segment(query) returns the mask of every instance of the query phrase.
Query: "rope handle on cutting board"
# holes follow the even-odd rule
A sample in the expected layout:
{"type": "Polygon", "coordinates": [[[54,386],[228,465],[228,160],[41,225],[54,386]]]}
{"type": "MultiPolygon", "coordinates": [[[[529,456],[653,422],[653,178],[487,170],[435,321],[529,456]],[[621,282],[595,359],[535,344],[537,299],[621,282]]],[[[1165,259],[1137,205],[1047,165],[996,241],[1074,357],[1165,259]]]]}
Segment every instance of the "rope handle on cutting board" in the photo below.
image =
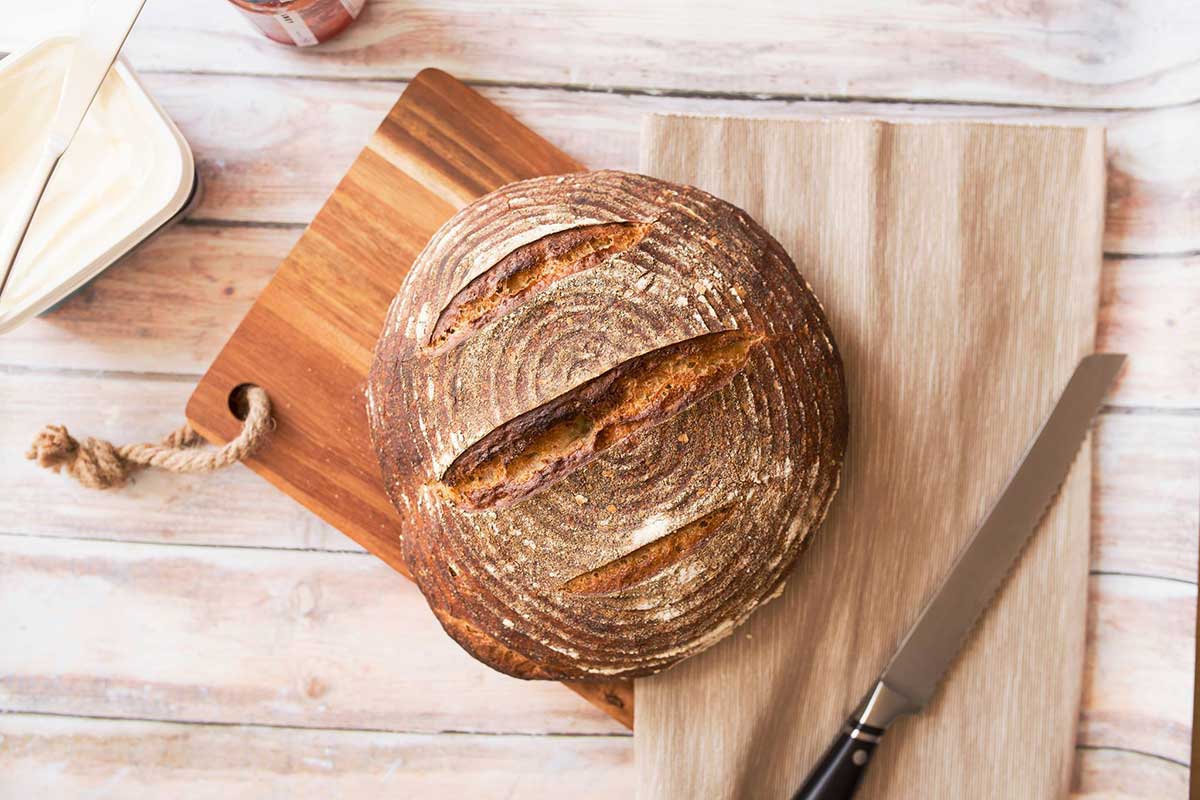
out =
{"type": "Polygon", "coordinates": [[[248,386],[243,393],[246,409],[242,430],[235,438],[219,448],[199,448],[204,439],[187,422],[160,442],[117,446],[108,441],[89,437],[81,442],[70,435],[65,425],[48,425],[37,435],[25,457],[54,472],[64,471],[84,486],[95,489],[117,488],[125,485],[133,471],[149,467],[177,473],[200,473],[214,471],[242,461],[252,453],[266,440],[274,426],[271,416],[271,403],[266,391],[256,386],[248,386]]]}

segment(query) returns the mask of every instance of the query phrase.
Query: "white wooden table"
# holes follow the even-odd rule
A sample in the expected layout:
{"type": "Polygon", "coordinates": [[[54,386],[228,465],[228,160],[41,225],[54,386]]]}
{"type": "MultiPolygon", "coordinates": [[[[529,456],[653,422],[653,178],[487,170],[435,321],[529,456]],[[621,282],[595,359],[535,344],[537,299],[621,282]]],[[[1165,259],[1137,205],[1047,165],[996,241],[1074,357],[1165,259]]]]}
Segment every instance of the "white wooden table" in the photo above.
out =
{"type": "MultiPolygon", "coordinates": [[[[297,51],[267,42],[223,2],[151,0],[125,52],[193,145],[207,193],[189,220],[111,270],[58,311],[0,339],[0,776],[0,796],[222,797],[622,797],[632,787],[632,742],[624,730],[559,685],[513,681],[478,665],[442,635],[415,588],[242,467],[196,479],[146,474],[123,493],[87,492],[22,460],[30,436],[45,422],[66,422],[76,432],[126,440],[155,438],[178,425],[191,388],[409,78],[423,66],[439,66],[470,82],[579,160],[598,167],[635,168],[640,115],[650,110],[782,116],[942,117],[1100,122],[1109,128],[1109,177],[1100,348],[1130,352],[1133,363],[1098,420],[1088,658],[1074,787],[1077,797],[1184,798],[1190,755],[1200,477],[1200,2],[1123,2],[743,2],[727,11],[688,1],[369,0],[363,19],[342,38],[314,51],[297,51]]],[[[0,1],[0,53],[71,26],[76,3],[0,1]]]]}

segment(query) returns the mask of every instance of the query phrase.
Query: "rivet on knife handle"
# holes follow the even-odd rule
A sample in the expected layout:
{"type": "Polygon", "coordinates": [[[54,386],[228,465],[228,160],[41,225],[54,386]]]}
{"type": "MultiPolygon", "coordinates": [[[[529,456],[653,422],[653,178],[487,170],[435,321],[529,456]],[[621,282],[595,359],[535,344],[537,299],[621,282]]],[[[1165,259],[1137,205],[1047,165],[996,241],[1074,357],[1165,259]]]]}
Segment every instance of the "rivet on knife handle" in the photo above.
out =
{"type": "Polygon", "coordinates": [[[957,558],[937,592],[919,616],[873,688],[792,800],[848,800],[856,791],[881,735],[899,715],[918,712],[926,706],[964,641],[997,590],[1050,505],[1066,477],[1101,402],[1123,365],[1125,356],[1102,354],[1083,358],[1004,490],[957,558]]]}

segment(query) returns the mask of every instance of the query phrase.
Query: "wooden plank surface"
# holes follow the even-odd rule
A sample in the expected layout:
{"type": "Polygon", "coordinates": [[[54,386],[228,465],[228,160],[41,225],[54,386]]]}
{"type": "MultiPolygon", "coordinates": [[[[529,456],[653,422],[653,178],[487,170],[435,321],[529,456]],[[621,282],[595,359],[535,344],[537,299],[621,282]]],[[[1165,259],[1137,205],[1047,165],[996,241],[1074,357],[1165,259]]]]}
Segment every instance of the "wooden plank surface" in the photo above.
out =
{"type": "Polygon", "coordinates": [[[7,710],[188,721],[430,732],[483,730],[522,733],[620,733],[623,728],[555,683],[518,681],[482,666],[451,642],[425,608],[415,586],[376,559],[358,554],[145,545],[116,547],[111,543],[35,537],[3,537],[0,640],[7,642],[0,660],[0,692],[7,710]],[[27,624],[39,615],[57,622],[44,628],[27,624]],[[73,633],[65,643],[57,633],[62,625],[73,633]],[[71,592],[60,591],[65,577],[73,582],[71,592]]]}
{"type": "MultiPolygon", "coordinates": [[[[621,729],[598,710],[549,683],[531,687],[480,667],[438,633],[414,587],[384,590],[396,577],[370,556],[332,553],[247,553],[225,548],[142,546],[0,535],[6,580],[0,584],[0,605],[9,611],[0,622],[7,646],[0,654],[0,702],[10,714],[0,715],[0,736],[8,736],[4,723],[15,713],[135,718],[181,723],[253,724],[274,729],[352,729],[434,734],[446,729],[495,734],[617,734],[621,729]],[[55,621],[54,631],[39,631],[22,621],[49,611],[55,621]],[[378,640],[379,615],[391,620],[390,640],[378,640]],[[162,645],[144,643],[143,630],[161,631],[162,645]],[[359,694],[360,675],[369,673],[378,684],[359,694]],[[406,638],[421,645],[406,656],[400,646],[406,638]],[[438,665],[437,675],[412,669],[432,662],[438,665]],[[64,592],[64,575],[85,589],[64,592]],[[472,703],[486,692],[491,704],[472,703]]],[[[1177,631],[1188,622],[1186,606],[1195,599],[1186,584],[1126,576],[1092,576],[1090,634],[1094,677],[1087,685],[1081,746],[1162,754],[1160,758],[1186,764],[1190,690],[1186,673],[1169,668],[1171,652],[1189,644],[1177,631]],[[1146,693],[1146,685],[1161,685],[1162,692],[1146,693]],[[1129,721],[1135,721],[1135,739],[1130,739],[1129,721]]]]}
{"type": "Polygon", "coordinates": [[[1120,740],[1122,748],[1155,754],[1178,763],[1188,763],[1190,756],[1194,674],[1170,668],[1169,664],[1186,662],[1194,645],[1186,633],[1196,628],[1196,596],[1194,584],[1121,575],[1104,575],[1091,578],[1088,630],[1089,648],[1081,716],[1079,743],[1086,746],[1105,746],[1120,740]],[[1122,640],[1121,650],[1099,642],[1122,640]],[[1157,686],[1155,693],[1146,693],[1142,687],[1148,682],[1157,686]],[[1147,623],[1151,614],[1156,619],[1152,626],[1147,623]]]}
{"type": "MultiPolygon", "coordinates": [[[[856,0],[840,3],[762,2],[735,12],[726,4],[668,0],[650,5],[632,0],[536,0],[504,6],[485,0],[452,0],[418,4],[401,0],[369,0],[360,23],[315,53],[277,46],[263,38],[230,8],[218,3],[197,4],[184,16],[166,0],[150,4],[132,35],[128,50],[144,69],[407,79],[426,66],[437,66],[470,80],[578,87],[598,85],[631,89],[806,97],[839,96],[1101,107],[1140,107],[1187,103],[1200,98],[1193,37],[1200,24],[1200,8],[1186,0],[1133,0],[1096,7],[1075,2],[949,4],[932,0],[856,0]]],[[[64,28],[71,21],[32,4],[4,0],[0,49],[15,37],[64,28]]]]}
{"type": "Polygon", "coordinates": [[[71,718],[22,714],[0,715],[0,795],[7,797],[120,797],[230,800],[359,798],[370,797],[571,797],[580,800],[609,800],[630,795],[632,783],[632,754],[626,737],[537,737],[502,735],[420,734],[373,731],[314,730],[243,725],[225,726],[71,718]]]}
{"type": "Polygon", "coordinates": [[[1096,430],[1094,455],[1092,569],[1099,572],[1156,577],[1177,581],[1194,587],[1197,579],[1198,532],[1200,528],[1200,414],[1153,414],[1130,409],[1102,416],[1096,430]]]}
{"type": "MultiPolygon", "coordinates": [[[[1103,124],[1108,130],[1108,201],[1105,250],[1111,253],[1182,252],[1200,250],[1200,158],[1192,144],[1200,135],[1200,103],[1158,111],[1066,111],[998,106],[965,106],[851,101],[825,102],[689,96],[653,96],[606,91],[584,91],[487,85],[479,88],[484,95],[513,114],[581,163],[636,171],[639,124],[644,113],[697,113],[799,118],[864,117],[911,119],[948,117],[1034,123],[1103,124]]],[[[404,87],[404,83],[244,77],[231,82],[227,76],[150,74],[146,82],[192,142],[208,190],[192,219],[308,223],[404,87]],[[321,134],[294,134],[311,118],[322,118],[321,134]],[[235,119],[239,136],[227,135],[228,124],[235,119]]]]}
{"type": "MultiPolygon", "coordinates": [[[[178,240],[109,271],[84,299],[0,342],[1,529],[36,537],[78,537],[235,547],[359,549],[244,469],[203,480],[141,477],[128,496],[86,493],[30,468],[19,453],[38,424],[62,420],[81,433],[146,440],[174,427],[191,386],[406,84],[419,68],[441,64],[487,83],[480,90],[581,163],[636,169],[639,117],[651,111],[807,117],[852,116],[1013,119],[1104,124],[1108,129],[1107,251],[1140,256],[1106,264],[1105,285],[1118,289],[1102,311],[1101,340],[1134,350],[1132,367],[1154,364],[1127,376],[1096,436],[1093,565],[1092,596],[1098,605],[1111,595],[1115,621],[1089,632],[1089,668],[1120,676],[1123,656],[1149,646],[1173,662],[1150,664],[1154,672],[1121,683],[1121,702],[1104,704],[1103,739],[1084,717],[1076,766],[1073,789],[1077,797],[1183,798],[1188,767],[1174,756],[1136,750],[1122,735],[1124,714],[1140,745],[1178,754],[1178,716],[1168,719],[1175,739],[1142,735],[1156,724],[1138,711],[1181,702],[1165,693],[1183,686],[1195,660],[1159,638],[1191,641],[1192,627],[1175,613],[1172,631],[1155,625],[1138,598],[1153,597],[1161,574],[1195,597],[1200,416],[1194,359],[1197,259],[1188,252],[1200,251],[1200,104],[1178,100],[1200,97],[1191,45],[1198,36],[1191,5],[1141,2],[1091,9],[1076,3],[943,5],[926,0],[796,12],[753,1],[743,15],[777,26],[778,14],[861,15],[811,46],[762,54],[738,49],[734,75],[783,92],[810,86],[829,100],[733,93],[690,76],[698,59],[729,57],[722,40],[743,35],[729,19],[705,41],[705,49],[674,48],[667,69],[643,69],[653,43],[696,35],[652,30],[638,43],[572,40],[571,60],[545,38],[533,45],[555,63],[522,60],[471,38],[501,19],[454,0],[376,13],[373,0],[360,24],[336,45],[302,53],[267,43],[221,2],[202,3],[180,17],[165,0],[150,0],[147,19],[154,31],[133,42],[133,64],[191,141],[208,190],[196,216],[207,223],[175,230],[178,240]],[[927,57],[919,32],[928,12],[955,19],[934,23],[934,39],[961,36],[965,58],[927,57]],[[989,27],[999,18],[1013,25],[1006,43],[1037,41],[1032,54],[1001,52],[989,27]],[[866,76],[859,67],[878,52],[888,59],[886,75],[866,76]],[[1127,592],[1109,586],[1107,572],[1141,575],[1127,592]],[[998,61],[1025,59],[1046,71],[993,69],[998,61]],[[943,102],[929,103],[908,90],[924,81],[943,102]],[[1057,78],[1050,62],[1074,65],[1076,78],[1057,78]],[[1096,108],[1135,105],[1148,110],[1104,112],[1096,108]],[[1089,41],[1094,59],[1071,61],[1089,41]],[[912,37],[889,52],[896,30],[912,37]],[[1092,109],[1050,108],[1068,102],[1092,109]]],[[[73,19],[68,5],[1,2],[0,51],[35,40],[39,30],[60,29],[73,19]]],[[[161,768],[166,788],[143,787],[142,796],[179,795],[179,774],[199,785],[231,758],[220,751],[184,747],[161,768]]],[[[515,767],[529,776],[524,796],[560,796],[547,758],[529,758],[515,767]]],[[[104,784],[124,763],[96,750],[96,760],[81,759],[77,795],[104,784]]],[[[22,767],[42,783],[71,770],[71,761],[43,748],[22,767]]],[[[613,27],[646,31],[647,9],[623,2],[607,8],[613,27]]],[[[473,750],[459,750],[453,785],[489,790],[472,777],[482,766],[473,750]]],[[[503,21],[505,41],[526,43],[547,25],[541,4],[515,11],[543,17],[529,31],[503,21]]],[[[288,779],[288,794],[328,783],[315,772],[302,771],[288,779]]],[[[79,616],[55,617],[66,640],[76,635],[79,616]]],[[[400,612],[407,617],[428,613],[415,593],[400,612]]],[[[432,709],[445,699],[408,676],[432,709]]],[[[411,758],[392,773],[393,782],[421,765],[411,758]]],[[[115,619],[141,610],[113,603],[115,619]]],[[[57,591],[69,595],[75,582],[63,575],[57,591]]],[[[232,781],[254,786],[253,768],[232,781]]],[[[76,652],[85,672],[94,653],[76,652]]],[[[528,752],[553,752],[557,739],[528,752]]],[[[477,730],[498,729],[481,715],[477,730]]],[[[141,546],[113,541],[113,552],[141,546]]],[[[270,640],[267,623],[252,638],[270,640]]],[[[163,560],[181,549],[162,547],[163,560]]],[[[586,19],[567,32],[578,37],[586,19]]]]}
{"type": "MultiPolygon", "coordinates": [[[[448,730],[506,734],[620,735],[622,727],[555,684],[519,682],[480,667],[441,634],[415,589],[368,555],[152,545],[2,535],[0,602],[7,611],[0,623],[6,647],[0,655],[0,703],[10,712],[300,728],[361,729],[430,733],[448,730]],[[55,625],[45,631],[26,624],[27,619],[49,614],[55,625]],[[378,618],[392,620],[390,636],[373,634],[378,618]],[[78,589],[63,591],[67,579],[78,589]]],[[[1178,632],[1191,624],[1186,605],[1195,596],[1187,583],[1134,576],[1093,575],[1090,580],[1089,657],[1079,744],[1086,747],[1131,750],[1186,764],[1190,672],[1175,665],[1181,650],[1191,643],[1178,632]]]]}
{"type": "MultiPolygon", "coordinates": [[[[0,735],[7,746],[0,748],[0,791],[18,798],[49,790],[56,798],[134,794],[147,800],[176,797],[259,800],[264,797],[310,798],[395,796],[554,797],[605,800],[633,795],[633,752],[629,737],[556,737],[550,740],[524,736],[443,734],[431,735],[362,731],[332,731],[244,725],[227,726],[108,720],[9,713],[0,717],[0,735]]],[[[1080,750],[1071,795],[1076,800],[1156,800],[1186,796],[1187,766],[1118,750],[1088,747],[1080,750]]]]}
{"type": "MultiPolygon", "coordinates": [[[[784,244],[824,305],[845,363],[852,426],[840,493],[778,600],[757,612],[735,635],[667,672],[638,680],[635,733],[640,797],[789,798],[873,683],[1022,456],[1077,365],[1094,347],[1100,281],[1103,178],[1102,130],[965,124],[915,125],[843,122],[810,123],[654,115],[646,123],[642,166],[648,174],[699,186],[744,208],[784,244]]],[[[1083,668],[1091,473],[1090,450],[1086,445],[1046,517],[927,710],[899,723],[875,756],[858,795],[864,798],[983,797],[1002,784],[1013,797],[1055,799],[1068,791],[1083,668]],[[995,679],[1002,661],[1006,680],[995,679]]]]}
{"type": "Polygon", "coordinates": [[[1132,800],[1136,799],[1153,800],[1160,798],[1188,798],[1189,772],[1187,765],[1172,761],[1119,750],[1083,748],[1079,753],[1074,772],[1071,797],[1075,800],[1132,800]]]}

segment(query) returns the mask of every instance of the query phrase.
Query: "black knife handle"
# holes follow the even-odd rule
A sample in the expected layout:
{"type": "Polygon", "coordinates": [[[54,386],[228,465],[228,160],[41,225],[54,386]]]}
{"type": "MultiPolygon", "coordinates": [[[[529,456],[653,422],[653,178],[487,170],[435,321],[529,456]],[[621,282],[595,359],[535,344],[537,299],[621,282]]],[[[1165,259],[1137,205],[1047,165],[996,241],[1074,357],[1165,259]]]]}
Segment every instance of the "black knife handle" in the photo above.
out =
{"type": "Polygon", "coordinates": [[[851,717],[846,726],[811,772],[802,787],[793,795],[792,800],[848,800],[853,797],[871,760],[884,730],[861,724],[856,717],[851,717]]]}

